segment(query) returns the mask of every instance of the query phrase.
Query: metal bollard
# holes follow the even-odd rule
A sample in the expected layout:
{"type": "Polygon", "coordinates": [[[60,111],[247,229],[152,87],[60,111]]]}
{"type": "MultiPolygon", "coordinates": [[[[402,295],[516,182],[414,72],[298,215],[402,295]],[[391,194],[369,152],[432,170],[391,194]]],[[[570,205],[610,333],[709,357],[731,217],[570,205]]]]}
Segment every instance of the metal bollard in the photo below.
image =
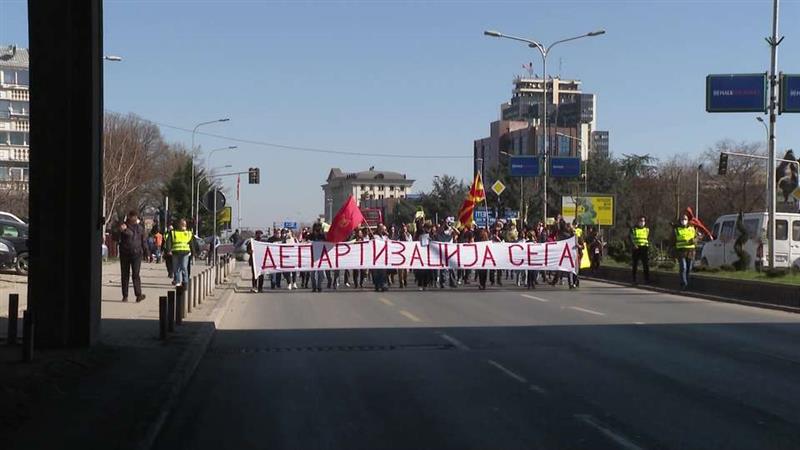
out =
{"type": "Polygon", "coordinates": [[[25,362],[29,362],[33,360],[34,340],[34,327],[33,312],[26,309],[23,313],[23,339],[22,360],[25,362]]]}
{"type": "Polygon", "coordinates": [[[167,323],[169,332],[174,332],[175,328],[175,314],[176,310],[175,305],[175,291],[168,291],[167,300],[167,323]]]}
{"type": "Polygon", "coordinates": [[[13,345],[17,343],[17,339],[18,329],[17,331],[18,324],[19,294],[13,293],[9,295],[9,309],[8,320],[9,320],[7,332],[7,343],[13,345]]]}
{"type": "Polygon", "coordinates": [[[191,313],[193,308],[192,299],[192,291],[194,290],[194,286],[192,282],[192,277],[189,277],[189,282],[186,288],[185,306],[187,314],[191,313]]]}
{"type": "Polygon", "coordinates": [[[167,316],[168,306],[167,308],[168,300],[167,296],[159,296],[159,340],[166,340],[167,336],[168,323],[167,316]]]}
{"type": "Polygon", "coordinates": [[[183,286],[178,286],[175,290],[175,323],[178,325],[182,325],[184,315],[185,299],[185,290],[183,286]]]}

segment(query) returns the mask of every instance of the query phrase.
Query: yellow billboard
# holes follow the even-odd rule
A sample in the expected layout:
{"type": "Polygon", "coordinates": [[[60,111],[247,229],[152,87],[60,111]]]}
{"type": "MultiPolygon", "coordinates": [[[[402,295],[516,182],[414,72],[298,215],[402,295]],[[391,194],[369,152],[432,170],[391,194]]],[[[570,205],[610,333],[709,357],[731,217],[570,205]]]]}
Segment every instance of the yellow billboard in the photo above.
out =
{"type": "Polygon", "coordinates": [[[219,211],[218,212],[218,219],[219,223],[224,224],[230,224],[232,221],[232,207],[228,206],[226,206],[226,207],[219,211]]]}
{"type": "Polygon", "coordinates": [[[592,194],[580,196],[562,196],[562,217],[569,222],[576,220],[581,225],[589,225],[614,226],[614,199],[613,195],[592,194]]]}

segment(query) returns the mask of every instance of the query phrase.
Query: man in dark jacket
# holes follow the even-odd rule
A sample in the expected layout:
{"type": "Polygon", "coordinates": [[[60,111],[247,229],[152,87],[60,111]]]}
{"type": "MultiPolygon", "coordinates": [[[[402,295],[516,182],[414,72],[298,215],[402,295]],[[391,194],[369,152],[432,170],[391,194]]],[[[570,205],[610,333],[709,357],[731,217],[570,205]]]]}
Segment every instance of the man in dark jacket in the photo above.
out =
{"type": "Polygon", "coordinates": [[[142,294],[141,286],[140,271],[142,259],[148,253],[148,249],[145,231],[143,226],[141,225],[136,211],[131,211],[128,214],[125,222],[120,225],[119,230],[119,257],[121,265],[121,272],[122,302],[128,302],[129,280],[132,276],[137,303],[144,300],[146,295],[142,294]]]}

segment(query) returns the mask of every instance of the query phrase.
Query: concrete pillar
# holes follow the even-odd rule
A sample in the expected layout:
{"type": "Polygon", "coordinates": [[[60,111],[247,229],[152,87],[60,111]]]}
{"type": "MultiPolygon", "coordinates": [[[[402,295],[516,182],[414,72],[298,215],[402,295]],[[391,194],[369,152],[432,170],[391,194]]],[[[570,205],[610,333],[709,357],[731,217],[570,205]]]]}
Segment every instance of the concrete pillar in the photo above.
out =
{"type": "Polygon", "coordinates": [[[30,190],[30,266],[28,290],[29,308],[35,312],[35,344],[37,348],[81,347],[95,344],[100,333],[101,281],[101,247],[102,231],[101,208],[103,86],[102,57],[102,0],[28,0],[29,24],[31,113],[30,190]]]}

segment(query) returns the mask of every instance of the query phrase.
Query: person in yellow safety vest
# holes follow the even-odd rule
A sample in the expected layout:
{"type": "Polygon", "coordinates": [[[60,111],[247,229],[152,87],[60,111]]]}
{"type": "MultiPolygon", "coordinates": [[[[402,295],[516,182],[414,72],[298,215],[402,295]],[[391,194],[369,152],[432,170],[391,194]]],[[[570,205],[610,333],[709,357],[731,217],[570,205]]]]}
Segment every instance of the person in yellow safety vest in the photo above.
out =
{"type": "Polygon", "coordinates": [[[675,254],[678,260],[681,285],[682,290],[688,289],[689,285],[689,279],[696,246],[697,233],[694,226],[689,223],[689,219],[686,214],[682,214],[678,225],[675,225],[673,234],[675,254]]]}
{"type": "MultiPolygon", "coordinates": [[[[587,241],[584,237],[584,231],[577,222],[577,218],[573,222],[574,233],[580,252],[580,257],[579,269],[587,269],[591,267],[591,261],[588,249],[587,241]]],[[[579,280],[580,279],[576,278],[576,287],[579,286],[579,280]]]]}
{"type": "Polygon", "coordinates": [[[641,260],[645,283],[649,283],[649,237],[650,231],[646,224],[646,216],[640,216],[636,225],[631,230],[630,237],[632,245],[632,275],[633,283],[637,284],[637,271],[639,262],[641,260]]]}
{"type": "Polygon", "coordinates": [[[172,259],[173,277],[173,285],[178,287],[189,283],[188,269],[189,259],[191,252],[193,237],[192,232],[187,229],[187,223],[185,219],[180,219],[177,229],[173,229],[169,234],[169,238],[167,241],[167,255],[171,255],[172,259]]]}

